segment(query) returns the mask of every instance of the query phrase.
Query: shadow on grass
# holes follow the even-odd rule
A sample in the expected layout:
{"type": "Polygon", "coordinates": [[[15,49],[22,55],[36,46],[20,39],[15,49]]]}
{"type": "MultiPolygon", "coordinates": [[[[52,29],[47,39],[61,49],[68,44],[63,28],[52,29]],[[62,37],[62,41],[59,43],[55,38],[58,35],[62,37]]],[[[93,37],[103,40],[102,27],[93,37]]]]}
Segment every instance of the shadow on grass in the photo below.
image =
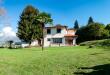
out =
{"type": "Polygon", "coordinates": [[[103,54],[105,53],[93,53],[91,54],[89,55],[96,55],[103,54]]]}
{"type": "Polygon", "coordinates": [[[110,46],[106,46],[108,47],[104,47],[102,48],[106,51],[110,51],[110,46]]]}
{"type": "Polygon", "coordinates": [[[75,72],[74,74],[77,75],[110,75],[110,64],[105,64],[103,65],[99,65],[91,67],[82,67],[78,69],[81,69],[83,72],[75,72]],[[87,71],[88,70],[94,70],[91,72],[84,72],[85,70],[87,71]]]}

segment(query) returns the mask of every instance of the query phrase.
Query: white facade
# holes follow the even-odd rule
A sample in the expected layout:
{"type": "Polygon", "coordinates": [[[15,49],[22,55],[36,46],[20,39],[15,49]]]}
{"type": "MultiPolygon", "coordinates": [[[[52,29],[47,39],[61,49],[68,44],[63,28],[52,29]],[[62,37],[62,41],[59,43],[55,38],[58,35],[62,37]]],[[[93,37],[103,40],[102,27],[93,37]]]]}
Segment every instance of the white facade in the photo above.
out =
{"type": "Polygon", "coordinates": [[[46,31],[45,29],[46,33],[46,35],[44,37],[44,47],[53,46],[65,46],[76,45],[76,40],[77,36],[75,34],[75,30],[73,29],[67,29],[67,27],[65,26],[55,26],[53,27],[46,27],[46,31]],[[59,33],[58,31],[59,29],[59,33]],[[49,31],[49,32],[48,33],[48,31],[49,31]]]}

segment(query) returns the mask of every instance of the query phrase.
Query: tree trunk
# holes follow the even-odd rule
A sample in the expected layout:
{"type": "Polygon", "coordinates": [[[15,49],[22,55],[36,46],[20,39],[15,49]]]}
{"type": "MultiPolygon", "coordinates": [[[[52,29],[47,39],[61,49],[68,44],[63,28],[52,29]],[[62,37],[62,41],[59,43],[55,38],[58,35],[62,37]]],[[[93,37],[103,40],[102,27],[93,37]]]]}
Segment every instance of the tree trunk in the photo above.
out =
{"type": "Polygon", "coordinates": [[[42,23],[42,52],[44,49],[44,23],[42,23]]]}
{"type": "Polygon", "coordinates": [[[31,40],[29,43],[29,47],[31,47],[31,40]]]}
{"type": "Polygon", "coordinates": [[[12,49],[12,45],[13,41],[9,41],[9,48],[12,49]]]}
{"type": "Polygon", "coordinates": [[[11,50],[12,47],[11,42],[9,42],[9,47],[11,50]]]}
{"type": "Polygon", "coordinates": [[[38,39],[38,45],[41,46],[41,39],[38,39]]]}

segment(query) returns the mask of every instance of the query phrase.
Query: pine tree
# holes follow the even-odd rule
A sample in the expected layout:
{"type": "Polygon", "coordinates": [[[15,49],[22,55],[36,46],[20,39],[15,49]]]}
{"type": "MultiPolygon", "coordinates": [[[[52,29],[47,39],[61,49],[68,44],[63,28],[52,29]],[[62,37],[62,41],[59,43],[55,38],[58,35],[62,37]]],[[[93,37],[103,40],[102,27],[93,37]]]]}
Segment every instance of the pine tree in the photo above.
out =
{"type": "Polygon", "coordinates": [[[88,25],[92,23],[94,23],[93,19],[94,18],[90,17],[89,16],[88,25]]]}
{"type": "Polygon", "coordinates": [[[78,21],[76,20],[74,24],[74,29],[79,29],[78,21]]]}
{"type": "Polygon", "coordinates": [[[20,17],[20,21],[18,23],[18,30],[17,35],[22,41],[30,43],[28,44],[30,45],[32,41],[38,38],[40,38],[41,33],[40,35],[39,33],[41,30],[41,28],[38,21],[35,20],[35,18],[39,13],[38,9],[35,9],[33,6],[29,5],[23,10],[23,11],[20,17]]]}

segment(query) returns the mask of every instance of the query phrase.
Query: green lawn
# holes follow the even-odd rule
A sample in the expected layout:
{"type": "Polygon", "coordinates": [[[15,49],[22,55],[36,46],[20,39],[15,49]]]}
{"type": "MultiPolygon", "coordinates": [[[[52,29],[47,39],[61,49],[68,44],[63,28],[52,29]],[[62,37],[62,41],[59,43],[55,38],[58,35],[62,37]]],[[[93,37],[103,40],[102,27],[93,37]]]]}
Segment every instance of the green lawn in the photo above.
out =
{"type": "Polygon", "coordinates": [[[85,46],[79,46],[75,47],[60,47],[44,48],[46,49],[42,52],[41,48],[37,48],[15,49],[0,49],[0,75],[110,75],[110,53],[109,49],[95,48],[89,48],[85,46]]]}

